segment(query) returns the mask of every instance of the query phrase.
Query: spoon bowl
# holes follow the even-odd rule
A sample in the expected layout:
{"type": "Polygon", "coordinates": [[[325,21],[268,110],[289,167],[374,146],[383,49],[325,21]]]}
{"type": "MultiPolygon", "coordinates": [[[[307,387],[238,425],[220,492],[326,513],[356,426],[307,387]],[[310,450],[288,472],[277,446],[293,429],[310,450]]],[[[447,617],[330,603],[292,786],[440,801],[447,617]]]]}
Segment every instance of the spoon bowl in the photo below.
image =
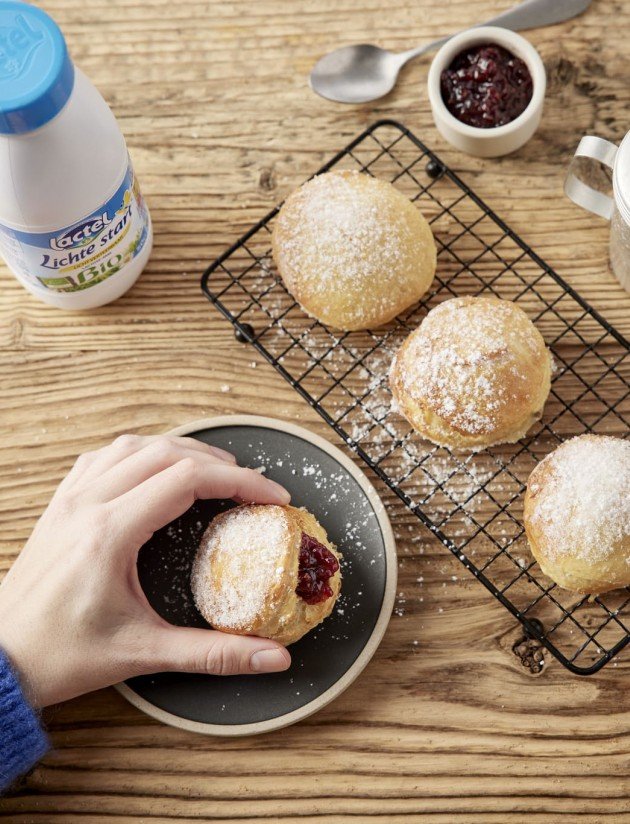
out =
{"type": "Polygon", "coordinates": [[[386,95],[394,88],[402,62],[401,56],[371,44],[360,44],[339,48],[322,57],[315,65],[310,76],[310,87],[321,96],[332,101],[355,104],[367,102],[386,95]]]}

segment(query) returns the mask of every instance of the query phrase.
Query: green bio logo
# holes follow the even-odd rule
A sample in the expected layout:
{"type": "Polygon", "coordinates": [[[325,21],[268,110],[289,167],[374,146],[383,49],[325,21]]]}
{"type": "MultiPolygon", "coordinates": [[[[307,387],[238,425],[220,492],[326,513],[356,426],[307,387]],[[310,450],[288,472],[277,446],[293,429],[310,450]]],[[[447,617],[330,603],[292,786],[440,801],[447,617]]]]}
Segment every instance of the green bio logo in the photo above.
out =
{"type": "Polygon", "coordinates": [[[104,261],[95,265],[90,266],[73,275],[68,275],[61,277],[52,277],[40,278],[40,282],[49,289],[59,292],[72,292],[81,291],[99,283],[118,272],[123,262],[123,254],[117,254],[104,261]]]}

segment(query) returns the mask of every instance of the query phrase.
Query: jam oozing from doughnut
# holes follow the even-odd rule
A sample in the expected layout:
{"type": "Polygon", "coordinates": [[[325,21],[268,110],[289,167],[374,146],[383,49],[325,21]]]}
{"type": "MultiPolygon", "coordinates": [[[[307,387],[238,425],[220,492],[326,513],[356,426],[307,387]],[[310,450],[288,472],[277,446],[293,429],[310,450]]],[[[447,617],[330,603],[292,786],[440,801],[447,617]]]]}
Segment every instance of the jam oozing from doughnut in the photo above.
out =
{"type": "Polygon", "coordinates": [[[525,62],[502,47],[494,44],[482,44],[460,52],[441,74],[441,94],[447,109],[459,120],[468,125],[481,128],[490,128],[504,125],[516,119],[525,109],[531,100],[533,92],[533,84],[530,72],[525,62]]]}
{"type": "Polygon", "coordinates": [[[339,564],[337,559],[330,550],[315,539],[305,533],[302,533],[299,561],[298,582],[296,592],[307,604],[312,605],[325,601],[333,595],[333,591],[327,581],[339,570],[339,564]]]}

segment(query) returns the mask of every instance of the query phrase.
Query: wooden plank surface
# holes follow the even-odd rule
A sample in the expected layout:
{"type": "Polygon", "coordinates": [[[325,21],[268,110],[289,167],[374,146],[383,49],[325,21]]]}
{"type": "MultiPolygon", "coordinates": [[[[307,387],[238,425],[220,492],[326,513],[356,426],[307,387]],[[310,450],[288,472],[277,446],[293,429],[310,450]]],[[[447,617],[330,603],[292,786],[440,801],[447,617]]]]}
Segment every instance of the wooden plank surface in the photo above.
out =
{"type": "MultiPolygon", "coordinates": [[[[579,137],[588,131],[618,141],[629,127],[630,65],[627,52],[630,8],[623,0],[598,0],[584,17],[529,36],[544,58],[550,80],[544,120],[536,137],[513,157],[479,161],[450,150],[434,129],[425,92],[427,60],[408,66],[395,93],[377,104],[355,107],[333,106],[310,93],[304,80],[313,61],[334,44],[368,41],[400,50],[493,15],[510,4],[504,0],[460,0],[439,4],[424,0],[311,0],[240,2],[149,0],[47,0],[42,4],[64,28],[73,58],[98,86],[120,119],[154,221],[156,238],[152,259],[136,287],[118,303],[90,313],[66,314],[37,303],[0,268],[0,366],[3,376],[0,403],[0,574],[9,567],[53,490],[79,451],[97,446],[124,431],[155,433],[197,417],[251,410],[296,421],[334,440],[334,435],[285,382],[249,348],[235,343],[230,328],[199,294],[199,272],[214,257],[362,128],[381,116],[398,118],[425,139],[544,258],[624,334],[630,334],[630,296],[621,290],[607,268],[607,225],[573,206],[561,194],[565,169],[579,137]]],[[[630,704],[627,654],[590,679],[572,676],[548,656],[541,675],[532,675],[512,650],[522,636],[514,621],[382,487],[399,543],[401,596],[382,646],[360,679],[336,702],[298,726],[254,739],[217,741],[161,726],[137,712],[110,688],[46,712],[55,748],[14,795],[0,802],[0,819],[12,822],[154,822],[359,821],[473,823],[630,821],[630,704]]]]}

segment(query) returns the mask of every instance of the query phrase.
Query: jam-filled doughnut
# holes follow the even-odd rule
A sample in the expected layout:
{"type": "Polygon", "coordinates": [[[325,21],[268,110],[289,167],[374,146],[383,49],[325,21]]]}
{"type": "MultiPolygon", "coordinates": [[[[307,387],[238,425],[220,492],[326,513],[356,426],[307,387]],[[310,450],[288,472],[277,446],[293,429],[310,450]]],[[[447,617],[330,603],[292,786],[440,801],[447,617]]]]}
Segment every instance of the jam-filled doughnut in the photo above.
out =
{"type": "Polygon", "coordinates": [[[419,300],[432,284],[436,266],[436,247],[430,227],[416,206],[391,184],[356,171],[334,171],[317,176],[303,185],[288,197],[276,218],[272,239],[274,261],[286,287],[306,312],[325,324],[343,330],[369,329],[379,327],[419,300]]]}
{"type": "Polygon", "coordinates": [[[191,582],[194,599],[199,612],[215,629],[238,634],[248,634],[271,638],[285,645],[293,643],[330,615],[340,591],[341,577],[338,552],[315,517],[305,510],[289,506],[267,505],[243,505],[224,512],[213,519],[203,536],[193,566],[191,582]]]}
{"type": "Polygon", "coordinates": [[[400,411],[420,434],[435,443],[456,450],[478,450],[498,443],[511,443],[520,439],[540,416],[550,389],[551,357],[542,337],[525,313],[513,302],[487,297],[462,297],[445,301],[431,310],[418,328],[408,336],[394,358],[390,378],[392,393],[400,411]]]}
{"type": "Polygon", "coordinates": [[[587,434],[565,442],[538,464],[529,477],[524,507],[524,525],[531,550],[544,573],[561,586],[579,593],[595,595],[630,585],[630,441],[612,437],[587,434]]]}

